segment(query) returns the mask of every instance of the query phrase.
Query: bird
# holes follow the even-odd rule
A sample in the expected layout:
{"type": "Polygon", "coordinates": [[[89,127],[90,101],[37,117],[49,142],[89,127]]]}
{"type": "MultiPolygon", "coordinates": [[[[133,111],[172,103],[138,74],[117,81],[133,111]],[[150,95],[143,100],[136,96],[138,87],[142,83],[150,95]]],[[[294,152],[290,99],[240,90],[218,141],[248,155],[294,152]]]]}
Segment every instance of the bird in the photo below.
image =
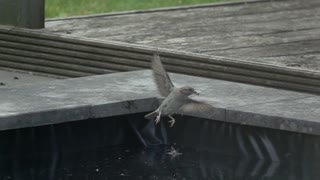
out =
{"type": "Polygon", "coordinates": [[[197,92],[192,86],[175,87],[171,80],[162,63],[158,52],[153,54],[151,67],[154,80],[158,90],[161,96],[165,97],[165,98],[158,108],[154,111],[144,116],[147,119],[155,119],[155,125],[159,123],[162,116],[168,116],[170,119],[169,123],[171,128],[175,123],[175,119],[171,116],[176,113],[184,114],[182,113],[202,112],[209,111],[214,107],[206,103],[198,101],[190,98],[189,96],[194,95],[198,95],[201,93],[197,92]]]}

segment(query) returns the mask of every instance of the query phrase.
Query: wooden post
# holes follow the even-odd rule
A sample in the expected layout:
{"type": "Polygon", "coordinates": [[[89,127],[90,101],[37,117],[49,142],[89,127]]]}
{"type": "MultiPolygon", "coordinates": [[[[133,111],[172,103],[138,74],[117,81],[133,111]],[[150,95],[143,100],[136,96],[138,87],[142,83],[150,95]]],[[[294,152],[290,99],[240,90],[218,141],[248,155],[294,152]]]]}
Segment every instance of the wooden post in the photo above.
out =
{"type": "Polygon", "coordinates": [[[25,28],[35,29],[44,28],[44,21],[45,17],[44,10],[44,1],[46,0],[0,0],[0,24],[3,25],[7,25],[25,28]]]}

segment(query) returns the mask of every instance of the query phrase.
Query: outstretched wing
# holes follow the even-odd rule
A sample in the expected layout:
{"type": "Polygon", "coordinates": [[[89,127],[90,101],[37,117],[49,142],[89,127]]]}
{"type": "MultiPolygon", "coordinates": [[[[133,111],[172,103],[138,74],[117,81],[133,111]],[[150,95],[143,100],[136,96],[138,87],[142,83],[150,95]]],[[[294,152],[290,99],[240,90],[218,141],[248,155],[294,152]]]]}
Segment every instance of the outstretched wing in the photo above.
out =
{"type": "Polygon", "coordinates": [[[153,56],[152,65],[151,67],[153,72],[153,76],[159,92],[160,94],[161,95],[165,97],[169,95],[170,93],[174,88],[174,86],[169,76],[164,68],[159,56],[156,52],[153,56]]]}
{"type": "Polygon", "coordinates": [[[203,112],[207,112],[213,109],[213,106],[210,105],[204,102],[200,102],[192,99],[188,99],[186,103],[180,108],[180,113],[194,113],[199,112],[199,113],[203,112]]]}

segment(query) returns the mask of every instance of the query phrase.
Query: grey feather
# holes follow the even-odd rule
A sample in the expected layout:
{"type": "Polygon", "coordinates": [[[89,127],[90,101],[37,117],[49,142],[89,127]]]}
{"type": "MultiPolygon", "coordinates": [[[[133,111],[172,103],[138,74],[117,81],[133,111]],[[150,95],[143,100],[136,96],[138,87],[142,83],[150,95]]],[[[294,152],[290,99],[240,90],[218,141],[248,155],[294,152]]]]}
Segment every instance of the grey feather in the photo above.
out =
{"type": "Polygon", "coordinates": [[[203,112],[207,112],[211,110],[213,107],[210,105],[204,102],[197,101],[189,98],[181,107],[179,110],[180,113],[195,113],[199,112],[199,113],[203,112]]]}
{"type": "Polygon", "coordinates": [[[154,80],[159,92],[162,96],[166,97],[164,100],[156,110],[146,115],[145,118],[149,119],[153,119],[155,116],[155,125],[159,122],[161,116],[168,116],[170,119],[169,123],[171,128],[175,124],[175,119],[171,116],[176,113],[190,113],[199,112],[199,113],[212,110],[212,106],[204,102],[200,102],[189,98],[190,95],[194,94],[199,95],[199,93],[195,91],[192,87],[188,86],[184,86],[180,88],[176,88],[173,84],[168,74],[165,70],[158,54],[156,52],[153,56],[151,69],[152,68],[154,80]]]}
{"type": "Polygon", "coordinates": [[[165,70],[161,62],[159,55],[156,52],[153,56],[152,66],[151,67],[153,71],[153,76],[159,92],[161,96],[167,97],[174,88],[174,86],[169,76],[165,70]]]}

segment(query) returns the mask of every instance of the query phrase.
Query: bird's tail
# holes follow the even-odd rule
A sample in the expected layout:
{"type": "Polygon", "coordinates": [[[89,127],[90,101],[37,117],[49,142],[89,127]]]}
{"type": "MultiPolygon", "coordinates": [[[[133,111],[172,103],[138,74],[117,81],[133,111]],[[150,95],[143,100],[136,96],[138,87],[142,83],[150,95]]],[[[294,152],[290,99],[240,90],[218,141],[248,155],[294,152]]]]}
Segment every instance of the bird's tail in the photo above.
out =
{"type": "Polygon", "coordinates": [[[154,111],[144,116],[144,118],[149,119],[153,119],[157,116],[158,116],[159,113],[156,111],[154,111]]]}

